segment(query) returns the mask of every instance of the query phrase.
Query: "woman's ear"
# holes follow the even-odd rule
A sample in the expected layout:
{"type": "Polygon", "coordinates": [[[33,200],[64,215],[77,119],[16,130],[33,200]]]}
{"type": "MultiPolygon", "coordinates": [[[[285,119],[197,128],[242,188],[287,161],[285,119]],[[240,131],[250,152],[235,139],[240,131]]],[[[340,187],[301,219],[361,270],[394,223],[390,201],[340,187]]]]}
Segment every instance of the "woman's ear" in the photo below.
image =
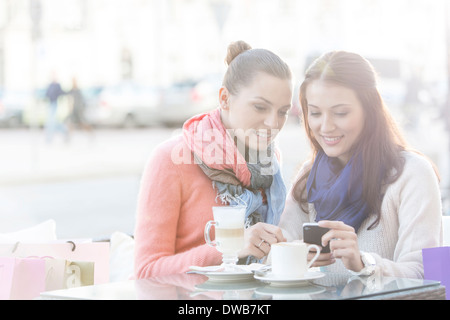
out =
{"type": "Polygon", "coordinates": [[[230,96],[228,89],[225,87],[221,87],[219,91],[219,104],[221,109],[224,110],[228,110],[229,106],[229,94],[230,96]]]}

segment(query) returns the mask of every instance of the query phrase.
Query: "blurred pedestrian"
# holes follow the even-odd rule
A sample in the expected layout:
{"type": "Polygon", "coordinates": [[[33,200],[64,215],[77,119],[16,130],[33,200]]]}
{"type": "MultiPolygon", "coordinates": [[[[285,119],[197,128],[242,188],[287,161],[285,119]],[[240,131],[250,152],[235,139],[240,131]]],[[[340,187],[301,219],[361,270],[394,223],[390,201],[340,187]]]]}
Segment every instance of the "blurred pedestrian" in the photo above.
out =
{"type": "Polygon", "coordinates": [[[69,130],[72,131],[76,128],[80,128],[92,134],[92,127],[87,120],[85,115],[87,106],[85,98],[77,83],[77,79],[74,77],[72,80],[72,86],[71,90],[67,93],[71,100],[71,111],[69,117],[69,123],[68,121],[69,130]]]}
{"type": "Polygon", "coordinates": [[[48,143],[51,143],[54,135],[57,132],[61,132],[65,137],[66,141],[68,141],[69,133],[63,121],[59,119],[58,109],[59,105],[59,98],[65,94],[61,87],[60,83],[58,82],[55,74],[52,75],[52,80],[48,87],[46,91],[46,97],[49,103],[45,127],[46,135],[46,139],[48,143]]]}

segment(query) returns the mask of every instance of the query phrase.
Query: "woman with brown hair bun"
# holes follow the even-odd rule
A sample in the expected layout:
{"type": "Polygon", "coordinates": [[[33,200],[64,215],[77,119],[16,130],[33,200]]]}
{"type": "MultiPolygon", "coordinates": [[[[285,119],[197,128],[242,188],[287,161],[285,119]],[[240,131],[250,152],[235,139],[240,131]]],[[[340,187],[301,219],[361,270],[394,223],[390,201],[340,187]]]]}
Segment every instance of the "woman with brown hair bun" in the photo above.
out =
{"type": "Polygon", "coordinates": [[[268,254],[271,244],[285,240],[277,224],[284,208],[286,192],[279,168],[277,153],[273,143],[277,134],[285,124],[292,97],[292,80],[290,68],[276,54],[264,49],[252,49],[246,42],[238,41],[229,45],[227,59],[228,69],[224,77],[222,86],[218,91],[219,107],[210,112],[198,115],[186,121],[181,135],[163,143],[154,150],[143,174],[138,201],[137,218],[135,233],[135,277],[140,278],[175,273],[186,272],[190,266],[220,265],[223,256],[216,249],[205,244],[204,229],[207,222],[213,219],[212,206],[231,206],[243,203],[247,204],[246,217],[245,248],[238,254],[243,263],[260,259],[268,254]]]}
{"type": "Polygon", "coordinates": [[[331,253],[322,253],[314,265],[329,271],[342,272],[346,269],[358,274],[369,275],[377,270],[388,276],[423,278],[422,248],[442,246],[441,205],[438,175],[431,162],[422,155],[409,149],[396,124],[385,105],[377,88],[376,73],[371,64],[358,54],[336,50],[319,57],[308,69],[300,89],[300,99],[306,132],[312,147],[312,159],[303,165],[289,195],[279,226],[286,231],[287,240],[302,239],[302,224],[308,222],[318,222],[319,226],[331,229],[321,239],[323,246],[330,245],[331,253]]]}

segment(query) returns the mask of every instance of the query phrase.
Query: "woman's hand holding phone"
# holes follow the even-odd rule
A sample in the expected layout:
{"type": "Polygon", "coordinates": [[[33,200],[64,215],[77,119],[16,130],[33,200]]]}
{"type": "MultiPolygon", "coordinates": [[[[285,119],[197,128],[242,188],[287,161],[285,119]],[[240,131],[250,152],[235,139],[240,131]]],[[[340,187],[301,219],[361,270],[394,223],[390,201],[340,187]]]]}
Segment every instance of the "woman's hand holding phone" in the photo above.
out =
{"type": "MultiPolygon", "coordinates": [[[[313,265],[315,267],[328,265],[334,263],[336,258],[341,260],[347,269],[357,272],[364,268],[361,258],[356,234],[354,228],[340,221],[328,221],[324,220],[314,225],[315,232],[311,231],[310,233],[315,234],[314,238],[304,234],[304,242],[309,243],[308,240],[317,242],[324,247],[329,246],[331,253],[321,253],[319,257],[313,265]],[[322,231],[323,235],[317,237],[322,231]],[[325,227],[328,231],[324,232],[325,227]],[[321,240],[316,240],[319,237],[321,240]]],[[[313,253],[310,253],[311,257],[313,257],[313,253]]],[[[304,226],[304,233],[305,231],[305,224],[304,226]]]]}
{"type": "MultiPolygon", "coordinates": [[[[335,263],[335,258],[330,251],[330,246],[328,242],[324,247],[322,241],[322,237],[331,229],[327,228],[321,227],[316,223],[304,223],[303,226],[303,242],[310,244],[315,244],[322,247],[321,253],[318,258],[311,267],[317,267],[326,266],[335,263]]],[[[308,255],[308,261],[312,259],[315,255],[315,251],[311,251],[308,255]]]]}

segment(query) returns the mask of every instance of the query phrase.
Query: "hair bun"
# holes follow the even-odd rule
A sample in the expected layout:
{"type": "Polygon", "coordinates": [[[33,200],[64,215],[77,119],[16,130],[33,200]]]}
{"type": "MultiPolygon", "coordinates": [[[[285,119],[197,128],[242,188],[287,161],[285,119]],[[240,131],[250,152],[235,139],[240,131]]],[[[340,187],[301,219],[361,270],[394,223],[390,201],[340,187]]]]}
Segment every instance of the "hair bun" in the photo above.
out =
{"type": "Polygon", "coordinates": [[[227,55],[225,59],[226,64],[229,66],[235,57],[244,52],[253,48],[247,43],[244,41],[241,40],[230,43],[227,50],[227,55]]]}

